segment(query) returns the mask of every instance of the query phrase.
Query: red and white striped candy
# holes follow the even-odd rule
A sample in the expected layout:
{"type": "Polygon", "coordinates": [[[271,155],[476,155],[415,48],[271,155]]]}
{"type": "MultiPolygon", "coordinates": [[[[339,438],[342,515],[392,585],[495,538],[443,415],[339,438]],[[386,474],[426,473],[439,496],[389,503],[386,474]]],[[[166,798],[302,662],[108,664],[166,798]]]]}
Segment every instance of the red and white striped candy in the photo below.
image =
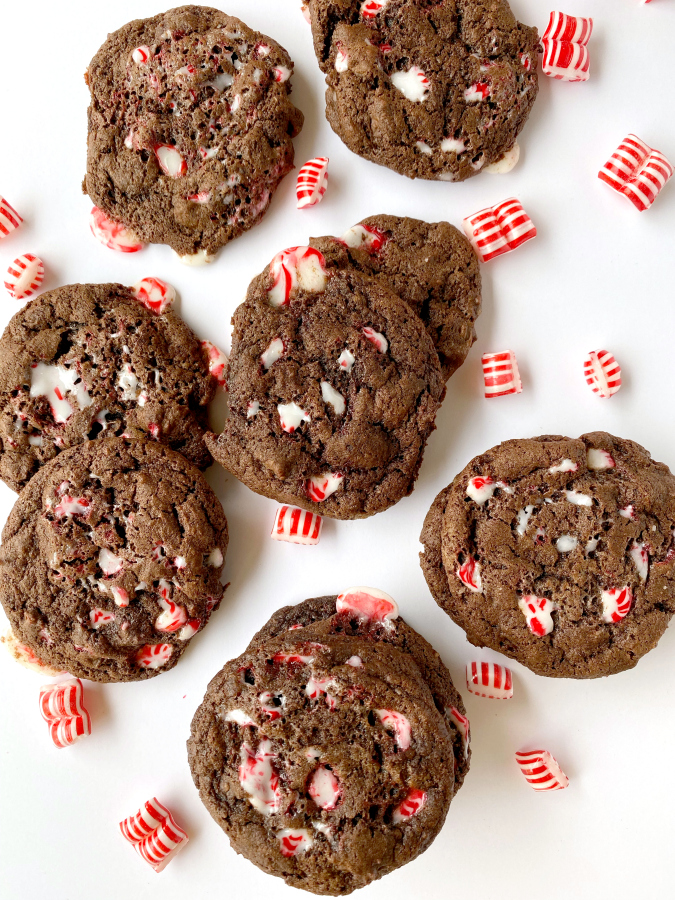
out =
{"type": "Polygon", "coordinates": [[[386,353],[388,349],[388,342],[385,336],[379,332],[368,326],[361,329],[364,336],[369,342],[373,344],[380,353],[386,353]]]}
{"type": "Polygon", "coordinates": [[[611,352],[604,350],[590,352],[584,363],[584,375],[587,383],[595,393],[604,399],[611,398],[621,387],[621,369],[611,352]]]}
{"type": "Polygon", "coordinates": [[[464,563],[459,566],[456,573],[460,581],[473,592],[478,593],[482,592],[482,584],[480,572],[480,565],[475,558],[469,557],[464,563]]]}
{"type": "Polygon", "coordinates": [[[135,659],[137,665],[143,668],[153,669],[157,669],[166,664],[172,655],[173,649],[172,645],[168,644],[146,644],[137,651],[135,659]]]}
{"type": "Polygon", "coordinates": [[[394,824],[401,824],[419,813],[426,804],[427,800],[427,793],[418,789],[411,789],[405,798],[394,810],[392,820],[394,824]]]}
{"type": "Polygon", "coordinates": [[[339,594],[336,601],[336,613],[346,613],[357,616],[361,619],[380,622],[387,627],[391,627],[391,623],[399,616],[398,606],[391,596],[382,591],[368,587],[353,587],[339,594]]]}
{"type": "Polygon", "coordinates": [[[91,722],[89,714],[83,704],[83,688],[82,683],[78,678],[59,683],[48,685],[41,688],[39,698],[41,715],[49,725],[50,736],[57,748],[63,748],[71,745],[83,737],[91,734],[91,722]]]}
{"type": "Polygon", "coordinates": [[[305,163],[300,169],[296,186],[297,208],[302,209],[316,205],[322,200],[326,192],[328,183],[328,171],[329,157],[317,157],[305,163]]]}
{"type": "Polygon", "coordinates": [[[173,286],[159,279],[151,277],[147,277],[139,281],[131,287],[131,292],[140,303],[149,310],[159,315],[163,314],[175,301],[176,297],[176,292],[173,286]]]}
{"type": "Polygon", "coordinates": [[[280,851],[283,856],[289,858],[296,856],[309,850],[313,844],[313,840],[306,829],[283,829],[276,833],[280,843],[280,851]]]}
{"type": "Polygon", "coordinates": [[[549,634],[553,631],[554,625],[551,613],[558,607],[549,599],[532,595],[523,595],[518,602],[519,607],[526,619],[527,625],[531,632],[538,637],[544,636],[549,634]]]}
{"type": "Polygon", "coordinates": [[[327,472],[322,475],[313,476],[307,480],[306,487],[306,491],[308,498],[314,502],[321,502],[337,491],[345,476],[339,472],[334,473],[327,472]]]}
{"type": "Polygon", "coordinates": [[[466,681],[468,690],[475,695],[486,698],[503,700],[513,698],[513,686],[511,670],[498,664],[483,662],[470,662],[466,668],[466,681]]]}
{"type": "Polygon", "coordinates": [[[520,751],[515,754],[516,761],[527,781],[534,790],[541,791],[560,790],[568,787],[569,780],[562,770],[553,756],[546,750],[534,750],[532,751],[520,751]]]}
{"type": "Polygon", "coordinates": [[[272,762],[277,756],[272,751],[271,741],[263,738],[255,751],[246,743],[242,744],[241,751],[241,762],[238,772],[239,782],[248,795],[250,804],[265,816],[279,811],[281,800],[281,793],[279,779],[279,775],[272,762]]]}
{"type": "Polygon", "coordinates": [[[511,198],[496,206],[484,209],[464,219],[463,225],[465,233],[483,263],[519,247],[525,242],[536,237],[537,231],[532,221],[516,198],[511,198]]]}
{"type": "Polygon", "coordinates": [[[118,823],[122,834],[134,847],[142,858],[151,865],[156,872],[161,872],[175,855],[186,846],[189,840],[187,833],[177,824],[172,815],[156,798],[152,798],[133,816],[118,823]]]}
{"type": "Polygon", "coordinates": [[[387,6],[390,0],[362,0],[360,10],[361,16],[365,19],[370,19],[375,18],[380,11],[387,6]]]}
{"type": "Polygon", "coordinates": [[[201,346],[208,356],[208,365],[210,374],[215,378],[219,386],[226,390],[227,385],[226,376],[226,369],[228,361],[227,355],[211,342],[206,340],[201,342],[201,346]]]}
{"type": "Polygon", "coordinates": [[[320,292],[324,290],[326,281],[325,259],[319,251],[307,246],[289,248],[276,255],[270,265],[270,274],[272,281],[272,285],[268,290],[269,301],[272,306],[277,307],[288,305],[294,292],[299,289],[315,292],[320,292]]]}
{"type": "Polygon", "coordinates": [[[650,207],[662,189],[673,175],[673,167],[667,158],[660,152],[652,149],[635,135],[629,134],[598,174],[599,178],[615,190],[627,197],[639,211],[644,211],[650,207]]]}
{"type": "Polygon", "coordinates": [[[308,792],[318,807],[322,809],[330,810],[335,809],[341,796],[342,792],[339,780],[333,771],[324,765],[320,765],[311,776],[308,787],[308,792]]]}
{"type": "Polygon", "coordinates": [[[16,259],[9,267],[4,284],[11,296],[18,300],[32,295],[40,286],[44,279],[44,265],[41,259],[32,254],[26,254],[16,259]]]}
{"type": "Polygon", "coordinates": [[[93,629],[97,630],[101,627],[114,621],[116,617],[114,613],[111,613],[99,608],[92,608],[89,614],[90,624],[93,629]]]}
{"type": "Polygon", "coordinates": [[[147,64],[150,56],[150,50],[148,46],[143,45],[136,48],[132,53],[132,58],[134,62],[140,65],[147,64]]]}
{"type": "Polygon", "coordinates": [[[470,724],[468,718],[460,713],[458,709],[454,708],[446,708],[446,713],[461,735],[463,743],[464,756],[467,757],[470,745],[470,724]]]}
{"type": "Polygon", "coordinates": [[[587,81],[589,77],[589,56],[587,47],[593,30],[593,19],[576,17],[557,12],[551,12],[549,24],[541,40],[544,52],[542,63],[542,71],[550,77],[571,82],[580,82],[587,81]]]}
{"type": "Polygon", "coordinates": [[[5,237],[20,226],[23,221],[22,217],[20,216],[7,200],[0,195],[0,239],[5,237]]]}
{"type": "Polygon", "coordinates": [[[409,720],[400,713],[393,710],[383,709],[375,709],[374,711],[377,715],[385,728],[393,731],[396,743],[399,748],[404,751],[410,748],[411,742],[411,726],[409,720]]]}
{"type": "Polygon", "coordinates": [[[146,246],[133,233],[122,224],[111,219],[99,208],[94,206],[90,214],[90,228],[95,238],[107,248],[121,252],[129,253],[141,251],[146,246]]]}
{"type": "Polygon", "coordinates": [[[273,528],[271,534],[271,539],[304,545],[314,545],[319,544],[322,526],[322,517],[316,514],[294,507],[283,505],[277,509],[273,528]]]}
{"type": "Polygon", "coordinates": [[[187,163],[175,146],[166,144],[159,144],[154,147],[154,151],[159,165],[162,171],[168,176],[174,178],[183,177],[187,172],[187,163]]]}
{"type": "Polygon", "coordinates": [[[368,253],[372,254],[376,253],[380,250],[387,240],[387,235],[382,231],[373,226],[364,225],[358,224],[347,230],[338,240],[349,248],[353,249],[364,248],[368,253]]]}
{"type": "Polygon", "coordinates": [[[485,392],[484,397],[489,398],[522,393],[522,382],[520,376],[516,357],[514,351],[503,351],[503,352],[484,354],[482,358],[482,363],[485,392]]]}
{"type": "Polygon", "coordinates": [[[633,596],[630,586],[624,588],[602,591],[601,596],[603,608],[603,621],[608,624],[618,622],[627,616],[631,608],[633,601],[633,596]]]}

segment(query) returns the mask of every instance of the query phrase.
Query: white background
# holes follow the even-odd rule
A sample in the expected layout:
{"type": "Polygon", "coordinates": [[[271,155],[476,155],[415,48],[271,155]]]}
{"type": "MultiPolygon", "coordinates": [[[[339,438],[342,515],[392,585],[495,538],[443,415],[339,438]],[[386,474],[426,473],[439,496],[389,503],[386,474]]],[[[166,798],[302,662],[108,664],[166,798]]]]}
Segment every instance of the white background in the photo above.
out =
{"type": "MultiPolygon", "coordinates": [[[[462,897],[516,900],[673,896],[675,643],[673,628],[635,670],[595,682],[542,679],[513,663],[516,696],[511,702],[488,701],[465,693],[463,668],[469,659],[498,659],[497,654],[470,648],[461,632],[432,601],[418,565],[418,534],[431,500],[473,456],[508,438],[603,429],[637,440],[674,468],[673,377],[675,183],[668,185],[651,210],[641,214],[597,179],[597,171],[630,130],[675,161],[674,3],[670,0],[576,0],[566,11],[595,18],[589,83],[572,85],[541,78],[541,94],[521,139],[521,163],[507,176],[482,175],[460,185],[410,181],[351,155],[324,122],[323,84],[298,0],[229,0],[227,11],[281,41],[296,62],[292,98],[306,115],[305,129],[295,143],[297,163],[321,154],[331,157],[329,191],[320,207],[296,211],[293,174],[284,180],[263,223],[227,247],[210,268],[185,269],[165,246],[129,256],[100,247],[87,230],[90,201],[82,196],[88,95],[82,73],[107,34],[134,18],[155,15],[162,8],[146,0],[105,2],[5,2],[0,17],[0,192],[22,213],[26,224],[0,245],[0,273],[17,255],[34,251],[46,262],[45,289],[76,281],[133,283],[145,275],[161,276],[179,289],[182,315],[199,336],[229,349],[230,319],[250,280],[278,250],[321,234],[340,233],[366,215],[384,212],[461,224],[462,217],[516,194],[538,227],[538,239],[483,267],[484,291],[477,343],[449,387],[414,495],[375,519],[326,523],[318,548],[273,543],[268,537],[276,505],[251,493],[216,466],[207,474],[224,505],[232,532],[225,573],[231,585],[219,612],[174,670],[147,683],[85,687],[94,734],[71,749],[55,750],[38,711],[38,688],[45,680],[0,654],[0,897],[4,900],[85,900],[215,898],[244,894],[290,898],[300,895],[236,855],[200,803],[187,769],[185,745],[191,718],[210,679],[280,605],[364,583],[393,594],[406,618],[436,645],[465,696],[473,734],[473,767],[439,837],[423,857],[363,891],[366,898],[462,897]],[[158,877],[122,838],[116,824],[154,794],[170,807],[192,838],[186,850],[158,877]],[[512,758],[515,749],[549,747],[571,779],[569,790],[540,796],[527,787],[512,758]],[[481,396],[480,354],[510,348],[516,351],[525,383],[522,395],[486,401],[481,396]],[[584,384],[581,367],[587,350],[612,350],[623,367],[624,387],[610,402],[598,399],[584,384]]],[[[543,31],[551,7],[542,0],[512,0],[515,14],[543,31]]],[[[3,326],[20,306],[0,289],[0,316],[3,326]]],[[[15,496],[0,483],[0,518],[4,521],[15,496]]]]}

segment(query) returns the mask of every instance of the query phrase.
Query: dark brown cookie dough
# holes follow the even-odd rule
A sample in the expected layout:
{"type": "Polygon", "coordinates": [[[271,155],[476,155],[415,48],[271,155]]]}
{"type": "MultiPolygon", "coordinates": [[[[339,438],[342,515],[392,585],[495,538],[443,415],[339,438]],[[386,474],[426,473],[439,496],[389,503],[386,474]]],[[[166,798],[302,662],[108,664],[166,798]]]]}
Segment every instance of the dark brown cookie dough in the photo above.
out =
{"type": "Polygon", "coordinates": [[[423,526],[421,564],[430,589],[440,606],[465,630],[470,643],[500,651],[542,675],[580,678],[605,676],[628,669],[657,644],[675,610],[675,544],[675,479],[666,466],[653,461],[647,451],[636,443],[596,431],[577,440],[556,436],[508,441],[475,458],[435,500],[423,526]]]}
{"type": "Polygon", "coordinates": [[[16,638],[49,666],[89,680],[105,682],[142,680],[173,668],[195,633],[203,628],[222,597],[221,573],[228,540],[227,523],[220,503],[200,472],[180,455],[157,443],[111,439],[90,442],[63,452],[34,476],[20,495],[3,530],[0,552],[0,598],[16,638]]]}
{"type": "Polygon", "coordinates": [[[206,443],[214,458],[252,490],[272,498],[339,519],[366,517],[386,509],[412,491],[444,388],[438,357],[420,319],[408,305],[379,282],[352,269],[327,268],[321,253],[310,248],[293,248],[277,256],[269,269],[252,281],[245,302],[236,309],[228,379],[230,415],[221,435],[206,434],[206,443]]]}
{"type": "Polygon", "coordinates": [[[209,373],[207,358],[192,330],[170,309],[158,316],[138,303],[129,289],[119,284],[71,285],[41,294],[13,316],[0,341],[0,476],[12,489],[19,491],[39,468],[67,448],[95,438],[121,436],[151,438],[171,447],[202,469],[212,462],[202,438],[208,426],[207,406],[216,391],[216,382],[209,373]]]}
{"type": "Polygon", "coordinates": [[[537,30],[518,23],[506,0],[455,0],[438,4],[416,0],[308,0],[316,55],[326,78],[326,116],[332,128],[353,152],[407,176],[448,181],[463,181],[503,158],[512,149],[537,96],[537,30]]]}
{"type": "Polygon", "coordinates": [[[128,227],[143,241],[168,244],[182,257],[206,257],[257,223],[262,218],[281,179],[293,168],[293,137],[300,131],[304,117],[289,100],[293,64],[285,50],[274,40],[255,32],[239,20],[209,7],[183,6],[149,19],[133,21],[110,35],[89,65],[86,77],[90,93],[87,175],[83,187],[98,207],[128,227]]]}
{"type": "Polygon", "coordinates": [[[429,223],[416,219],[378,214],[363,220],[340,237],[311,239],[310,244],[323,252],[329,264],[341,267],[349,265],[364,273],[379,278],[413,308],[422,319],[438,353],[441,366],[446,380],[461,366],[476,338],[474,323],[481,310],[481,277],[477,257],[464,235],[448,222],[429,223]]]}
{"type": "Polygon", "coordinates": [[[336,595],[307,599],[297,605],[283,607],[276,612],[250,642],[248,652],[291,630],[317,625],[318,629],[313,629],[314,639],[321,641],[321,633],[342,634],[352,637],[358,637],[367,642],[383,642],[394,646],[414,660],[424,681],[431,691],[436,707],[443,716],[452,739],[455,759],[455,794],[462,784],[470,764],[470,749],[464,734],[459,729],[456,714],[466,717],[466,712],[460,695],[454,686],[449,672],[438,654],[428,642],[399,616],[386,628],[380,623],[357,617],[347,611],[336,613],[336,595]]]}
{"type": "Polygon", "coordinates": [[[233,847],[265,871],[284,878],[288,884],[317,894],[340,895],[364,886],[420,855],[432,842],[444,822],[453,791],[453,748],[445,724],[412,659],[394,646],[344,635],[322,633],[320,642],[312,639],[312,628],[290,632],[229,662],[210,684],[205,699],[195,715],[187,751],[193,778],[208,811],[227,833],[233,847]]]}

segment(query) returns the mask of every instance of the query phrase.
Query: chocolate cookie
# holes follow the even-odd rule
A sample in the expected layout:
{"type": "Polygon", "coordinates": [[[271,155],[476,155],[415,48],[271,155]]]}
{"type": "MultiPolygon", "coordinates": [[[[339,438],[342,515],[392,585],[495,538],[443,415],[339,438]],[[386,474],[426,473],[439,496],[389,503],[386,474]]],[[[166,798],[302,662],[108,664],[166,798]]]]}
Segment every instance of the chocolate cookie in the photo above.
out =
{"type": "Polygon", "coordinates": [[[481,278],[477,257],[464,235],[447,222],[431,223],[404,217],[379,215],[370,217],[349,229],[341,238],[320,238],[311,240],[310,244],[321,251],[330,265],[341,267],[349,265],[366,274],[376,276],[410,305],[422,319],[437,351],[446,380],[461,366],[476,338],[474,323],[481,310],[481,278]]]}
{"type": "Polygon", "coordinates": [[[143,241],[168,244],[188,262],[207,262],[218,249],[260,221],[281,179],[293,168],[294,153],[292,139],[301,129],[304,118],[289,100],[293,62],[280,44],[213,8],[185,5],[149,19],[133,21],[109,36],[90,64],[86,77],[90,92],[87,172],[83,190],[112,218],[130,228],[143,241]]]}
{"type": "Polygon", "coordinates": [[[596,431],[577,440],[556,436],[508,441],[475,458],[436,499],[423,526],[421,564],[432,594],[442,608],[465,630],[471,643],[500,651],[542,675],[579,678],[604,676],[628,669],[657,644],[675,610],[675,543],[675,479],[666,466],[653,461],[647,451],[636,443],[596,431]]]}
{"type": "Polygon", "coordinates": [[[221,573],[228,540],[227,523],[219,501],[199,471],[180,455],[157,443],[111,439],[89,442],[65,451],[39,471],[20,494],[3,531],[0,552],[0,598],[16,638],[48,666],[95,682],[132,681],[148,678],[174,667],[193,636],[204,627],[222,597],[221,573]]]}
{"type": "Polygon", "coordinates": [[[19,491],[37,470],[65,449],[95,438],[125,435],[134,438],[149,437],[178,451],[200,468],[206,468],[212,460],[201,438],[208,426],[207,406],[216,391],[216,382],[209,372],[206,356],[193,332],[171,309],[158,316],[138,303],[129,288],[116,284],[72,285],[40,294],[13,317],[0,340],[0,476],[12,489],[19,491]]]}
{"type": "Polygon", "coordinates": [[[268,873],[283,877],[288,884],[319,894],[348,894],[415,858],[430,845],[444,821],[454,788],[453,742],[413,659],[390,643],[333,633],[316,625],[287,632],[229,662],[210,684],[205,699],[195,715],[187,750],[194,781],[209,812],[227,833],[234,848],[268,873]]]}
{"type": "Polygon", "coordinates": [[[316,55],[326,78],[326,116],[332,128],[352,151],[365,158],[413,178],[461,181],[500,161],[512,151],[537,96],[537,30],[518,23],[505,0],[456,0],[439,4],[417,0],[308,0],[316,55]]]}
{"type": "Polygon", "coordinates": [[[410,307],[380,282],[351,268],[328,268],[321,253],[307,246],[278,253],[269,269],[252,281],[245,302],[235,311],[232,350],[227,373],[230,413],[222,435],[207,434],[206,443],[215,459],[251,489],[271,498],[339,519],[366,517],[386,509],[412,491],[444,389],[438,357],[423,324],[410,307]]]}
{"type": "Polygon", "coordinates": [[[449,672],[438,654],[428,642],[399,616],[389,621],[386,626],[380,621],[355,614],[353,607],[336,612],[336,601],[344,601],[344,596],[331,595],[307,600],[296,605],[283,607],[277,611],[251,641],[247,650],[252,650],[289,631],[313,625],[321,625],[317,633],[343,634],[370,642],[375,641],[390,644],[412,657],[431,692],[437,709],[444,716],[447,728],[452,738],[455,760],[455,793],[461,786],[469,768],[470,752],[467,730],[464,726],[466,712],[459,692],[455,689],[449,672]]]}

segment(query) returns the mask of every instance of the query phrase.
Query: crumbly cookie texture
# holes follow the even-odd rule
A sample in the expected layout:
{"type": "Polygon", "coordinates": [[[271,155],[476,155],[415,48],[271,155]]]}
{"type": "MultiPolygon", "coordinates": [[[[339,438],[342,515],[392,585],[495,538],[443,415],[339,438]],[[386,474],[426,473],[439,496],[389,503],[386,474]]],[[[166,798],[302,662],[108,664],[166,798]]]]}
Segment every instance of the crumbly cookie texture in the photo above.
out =
{"type": "Polygon", "coordinates": [[[233,848],[267,872],[284,878],[288,884],[317,894],[340,895],[359,889],[416,857],[428,847],[443,824],[454,789],[454,762],[452,741],[431,694],[412,658],[392,645],[329,632],[317,625],[293,630],[229,662],[210,684],[205,699],[194,717],[188,751],[193,778],[207,809],[228,835],[233,848]]]}
{"type": "Polygon", "coordinates": [[[41,469],[20,494],[3,531],[0,552],[0,598],[16,638],[49,667],[94,681],[131,681],[149,678],[173,667],[195,634],[205,626],[224,593],[220,580],[228,540],[227,523],[220,503],[200,472],[180,455],[157,443],[113,439],[92,441],[66,451],[41,469]]]}
{"type": "Polygon", "coordinates": [[[502,160],[513,148],[537,96],[537,30],[518,23],[506,0],[457,0],[451,3],[430,3],[417,0],[308,0],[315,51],[326,78],[326,116],[332,128],[354,153],[412,178],[461,181],[502,160]]]}
{"type": "Polygon", "coordinates": [[[221,435],[207,434],[205,441],[215,459],[251,489],[266,496],[336,518],[347,519],[365,517],[384,510],[412,491],[422,460],[424,448],[445,390],[438,356],[419,316],[380,282],[353,269],[332,269],[316,249],[296,247],[277,256],[269,269],[251,282],[246,301],[235,311],[232,350],[227,374],[230,414],[221,435]]]}
{"type": "Polygon", "coordinates": [[[88,67],[86,78],[90,91],[87,172],[83,187],[97,206],[128,227],[143,241],[167,244],[188,261],[206,258],[261,220],[281,179],[293,168],[293,137],[300,132],[304,118],[289,100],[293,63],[285,50],[274,40],[254,31],[239,20],[209,7],[183,6],[149,19],[133,21],[109,36],[88,67]]]}
{"type": "Polygon", "coordinates": [[[653,461],[647,451],[636,443],[597,431],[575,440],[560,436],[508,441],[475,458],[435,500],[423,525],[421,564],[431,591],[440,606],[465,630],[471,643],[496,649],[542,675],[579,678],[604,676],[631,668],[657,644],[675,610],[675,544],[675,479],[666,466],[653,461]]]}
{"type": "Polygon", "coordinates": [[[138,303],[129,289],[119,284],[82,285],[76,284],[45,292],[25,306],[12,318],[0,340],[0,477],[18,492],[39,469],[66,449],[93,439],[124,435],[156,440],[173,448],[203,470],[212,461],[202,439],[207,427],[207,406],[216,391],[216,380],[209,374],[208,361],[193,331],[170,309],[158,316],[138,303]]]}
{"type": "Polygon", "coordinates": [[[422,319],[437,351],[442,370],[446,380],[461,366],[476,339],[475,322],[481,310],[481,276],[477,258],[465,236],[448,222],[429,223],[416,219],[386,215],[376,215],[363,220],[346,231],[340,238],[314,238],[309,243],[323,252],[330,264],[339,267],[351,266],[364,273],[378,278],[411,306],[422,319]]]}

